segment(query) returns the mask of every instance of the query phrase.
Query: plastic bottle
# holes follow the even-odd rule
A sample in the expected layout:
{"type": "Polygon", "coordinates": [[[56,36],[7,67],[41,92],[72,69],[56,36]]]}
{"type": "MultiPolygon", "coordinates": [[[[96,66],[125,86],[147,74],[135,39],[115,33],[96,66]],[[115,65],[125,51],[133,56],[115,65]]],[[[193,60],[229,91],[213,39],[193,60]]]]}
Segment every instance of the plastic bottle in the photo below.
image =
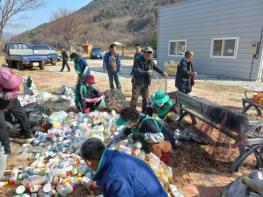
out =
{"type": "Polygon", "coordinates": [[[43,187],[43,191],[46,193],[50,193],[52,190],[52,185],[50,183],[46,183],[43,187]]]}
{"type": "Polygon", "coordinates": [[[33,185],[40,185],[44,184],[47,180],[47,177],[46,176],[42,176],[34,175],[30,177],[30,186],[33,185]]]}
{"type": "Polygon", "coordinates": [[[61,195],[63,197],[64,197],[68,194],[66,188],[62,185],[60,184],[56,186],[56,189],[60,196],[61,195]]]}
{"type": "Polygon", "coordinates": [[[67,192],[67,194],[69,194],[73,192],[73,186],[69,183],[67,182],[63,184],[67,192]]]}
{"type": "Polygon", "coordinates": [[[6,164],[7,156],[5,153],[4,148],[1,143],[0,141],[0,178],[1,180],[4,174],[4,172],[6,168],[6,164]]]}
{"type": "Polygon", "coordinates": [[[258,182],[260,181],[254,180],[252,179],[246,176],[242,178],[242,182],[247,185],[250,189],[258,193],[263,193],[263,187],[262,183],[258,182]]]}
{"type": "Polygon", "coordinates": [[[17,187],[16,190],[16,194],[20,195],[24,193],[26,189],[23,185],[21,185],[17,187]]]}
{"type": "Polygon", "coordinates": [[[56,177],[60,177],[65,178],[69,176],[70,176],[70,172],[68,172],[64,169],[55,169],[51,172],[52,174],[52,176],[56,177]]]}
{"type": "Polygon", "coordinates": [[[11,185],[16,185],[17,183],[17,181],[18,169],[14,168],[11,173],[11,175],[9,181],[11,185]]]}
{"type": "Polygon", "coordinates": [[[0,189],[8,185],[8,182],[6,181],[1,181],[0,184],[0,189]]]}
{"type": "Polygon", "coordinates": [[[32,193],[37,192],[43,187],[40,185],[31,185],[30,188],[30,192],[32,193]]]}
{"type": "Polygon", "coordinates": [[[248,196],[249,197],[260,197],[260,195],[253,192],[250,192],[248,196]]]}

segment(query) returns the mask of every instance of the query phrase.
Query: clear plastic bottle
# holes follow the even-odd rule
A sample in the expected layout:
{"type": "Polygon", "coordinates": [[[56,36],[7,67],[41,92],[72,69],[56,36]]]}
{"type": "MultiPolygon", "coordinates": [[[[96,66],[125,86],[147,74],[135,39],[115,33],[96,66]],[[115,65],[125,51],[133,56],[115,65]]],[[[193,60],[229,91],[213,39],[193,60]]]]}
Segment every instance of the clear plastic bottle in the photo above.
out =
{"type": "Polygon", "coordinates": [[[1,180],[4,174],[4,172],[6,168],[6,164],[7,156],[5,153],[4,148],[1,143],[0,141],[0,178],[1,180]]]}
{"type": "Polygon", "coordinates": [[[256,180],[254,180],[246,176],[242,178],[242,182],[247,185],[250,189],[258,193],[263,193],[263,187],[262,183],[256,180]]]}
{"type": "Polygon", "coordinates": [[[19,169],[14,168],[11,173],[11,175],[9,181],[11,185],[16,185],[17,184],[18,170],[19,169]]]}

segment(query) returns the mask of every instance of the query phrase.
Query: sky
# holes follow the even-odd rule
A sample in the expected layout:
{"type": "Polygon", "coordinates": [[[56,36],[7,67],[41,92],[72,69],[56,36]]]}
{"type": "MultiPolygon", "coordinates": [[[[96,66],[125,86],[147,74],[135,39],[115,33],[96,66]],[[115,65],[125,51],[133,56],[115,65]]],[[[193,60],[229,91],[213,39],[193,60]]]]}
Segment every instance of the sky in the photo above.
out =
{"type": "Polygon", "coordinates": [[[49,22],[51,18],[52,13],[56,12],[55,11],[60,9],[77,10],[84,6],[88,4],[91,0],[44,0],[45,4],[46,5],[42,8],[35,10],[31,11],[27,11],[20,15],[20,17],[25,18],[25,19],[19,21],[15,20],[12,22],[13,24],[6,27],[4,31],[13,34],[18,34],[25,31],[29,30],[43,23],[49,22]]]}

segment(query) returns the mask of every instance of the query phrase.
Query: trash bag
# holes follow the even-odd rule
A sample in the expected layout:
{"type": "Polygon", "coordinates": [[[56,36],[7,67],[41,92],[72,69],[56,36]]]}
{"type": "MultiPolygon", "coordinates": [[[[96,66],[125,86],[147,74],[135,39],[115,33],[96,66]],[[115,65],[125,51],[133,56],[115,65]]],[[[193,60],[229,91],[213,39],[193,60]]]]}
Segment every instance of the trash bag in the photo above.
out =
{"type": "Polygon", "coordinates": [[[122,109],[130,105],[129,104],[128,102],[127,102],[125,97],[120,90],[108,90],[104,92],[105,96],[105,99],[106,109],[110,111],[115,110],[116,112],[120,112],[122,109]]]}
{"type": "Polygon", "coordinates": [[[44,103],[44,107],[48,113],[49,114],[51,114],[55,112],[64,111],[68,112],[71,111],[71,102],[70,100],[59,98],[61,99],[54,100],[50,99],[44,103]]]}
{"type": "Polygon", "coordinates": [[[59,95],[63,95],[70,96],[74,97],[75,92],[74,94],[74,88],[72,87],[67,86],[63,85],[63,87],[62,85],[56,93],[59,95]]]}
{"type": "Polygon", "coordinates": [[[23,84],[24,90],[24,94],[27,95],[34,95],[38,94],[38,92],[34,83],[31,77],[32,76],[27,76],[27,78],[26,76],[23,84]]]}

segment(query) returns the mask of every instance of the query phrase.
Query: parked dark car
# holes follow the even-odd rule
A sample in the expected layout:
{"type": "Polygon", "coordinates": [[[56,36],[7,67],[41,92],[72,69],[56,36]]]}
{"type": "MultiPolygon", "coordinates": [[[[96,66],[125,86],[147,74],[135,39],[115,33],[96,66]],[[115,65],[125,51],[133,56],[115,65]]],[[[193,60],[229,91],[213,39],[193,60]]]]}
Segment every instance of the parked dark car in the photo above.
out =
{"type": "Polygon", "coordinates": [[[51,46],[44,44],[34,44],[36,45],[32,45],[32,49],[33,49],[35,54],[43,55],[47,55],[48,57],[48,61],[46,62],[47,64],[50,63],[53,65],[56,65],[57,59],[58,58],[54,48],[51,46]]]}
{"type": "Polygon", "coordinates": [[[101,48],[92,48],[91,55],[91,59],[103,59],[104,54],[101,48]]]}
{"type": "Polygon", "coordinates": [[[57,60],[58,62],[62,61],[62,55],[58,53],[57,54],[57,60]]]}

